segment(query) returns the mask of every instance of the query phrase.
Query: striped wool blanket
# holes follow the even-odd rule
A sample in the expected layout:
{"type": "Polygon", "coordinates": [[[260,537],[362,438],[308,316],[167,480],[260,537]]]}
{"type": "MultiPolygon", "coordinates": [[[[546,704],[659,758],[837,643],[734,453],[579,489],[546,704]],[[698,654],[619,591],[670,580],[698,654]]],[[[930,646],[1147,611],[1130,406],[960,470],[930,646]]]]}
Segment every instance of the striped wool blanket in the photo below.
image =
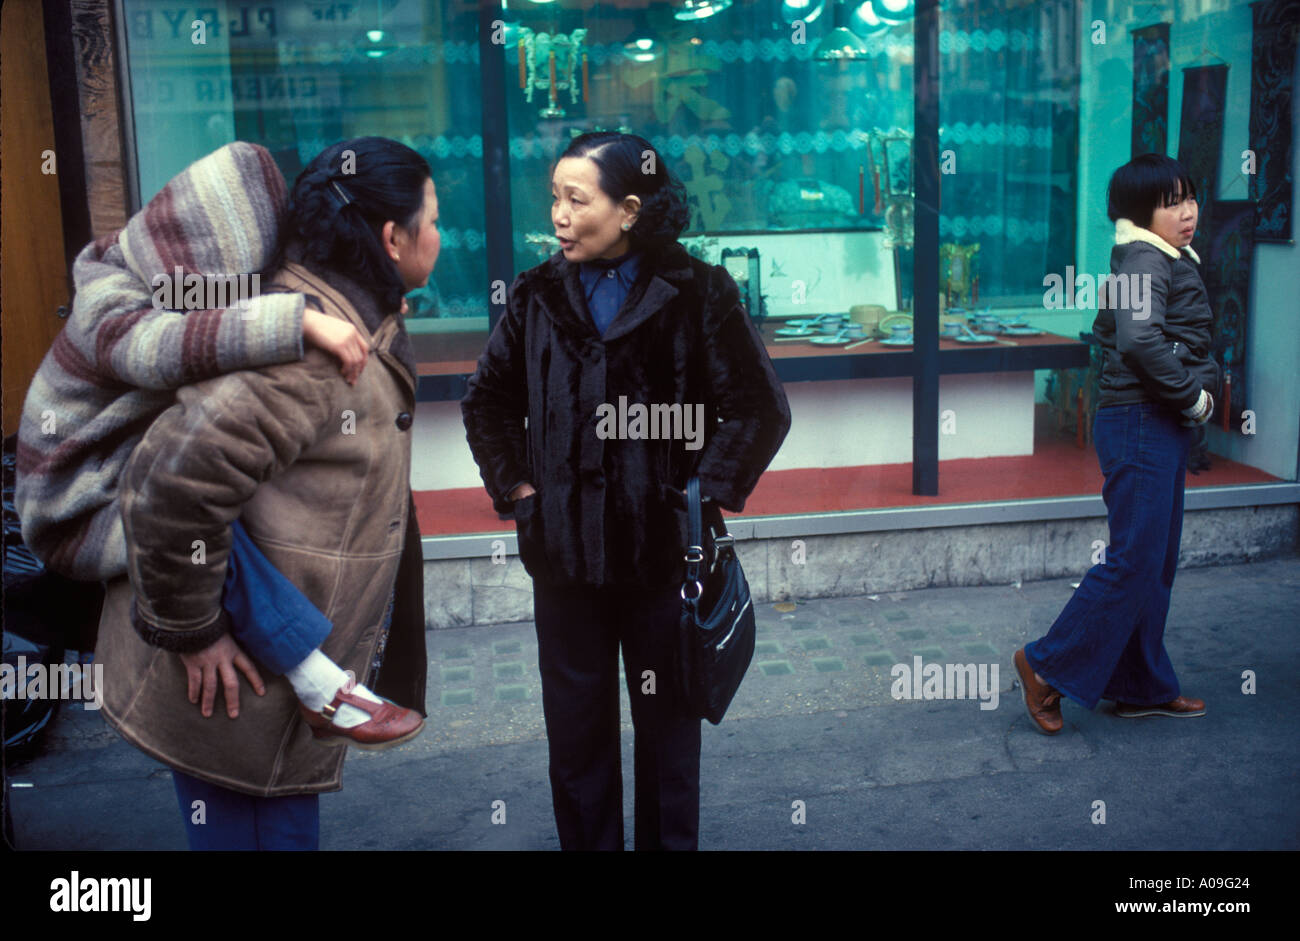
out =
{"type": "Polygon", "coordinates": [[[126,548],[117,490],[119,477],[134,447],[155,418],[173,403],[176,388],[227,372],[299,360],[303,354],[303,295],[274,293],[255,297],[244,306],[178,311],[159,306],[154,299],[165,297],[159,277],[193,282],[195,275],[213,281],[262,271],[273,260],[287,203],[287,186],[267,150],[256,145],[237,141],[197,161],[168,183],[121,231],[95,241],[80,252],[73,265],[74,298],[70,317],[45,356],[27,392],[18,433],[16,503],[26,544],[49,568],[74,578],[103,581],[126,573],[126,548]]]}

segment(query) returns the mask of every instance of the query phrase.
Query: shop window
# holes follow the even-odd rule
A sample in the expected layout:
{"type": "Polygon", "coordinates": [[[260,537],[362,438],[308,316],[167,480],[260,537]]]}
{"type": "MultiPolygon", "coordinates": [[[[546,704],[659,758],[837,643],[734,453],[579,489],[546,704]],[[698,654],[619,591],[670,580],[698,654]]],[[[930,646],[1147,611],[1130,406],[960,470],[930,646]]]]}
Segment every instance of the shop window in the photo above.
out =
{"type": "MultiPolygon", "coordinates": [[[[479,80],[481,43],[476,4],[415,0],[227,3],[198,48],[186,32],[195,11],[157,0],[123,0],[142,197],[147,199],[182,166],[235,137],[270,147],[289,181],[317,151],[343,137],[374,133],[400,139],[430,158],[439,190],[443,247],[431,284],[412,298],[411,330],[424,376],[443,378],[437,440],[460,440],[453,400],[486,342],[490,311],[484,247],[487,214],[505,211],[492,186],[508,187],[515,271],[532,267],[554,254],[548,173],[573,135],[590,129],[626,129],[650,139],[687,186],[693,215],[683,241],[694,254],[733,272],[792,400],[795,426],[746,512],[762,514],[1097,494],[1101,479],[1089,437],[1096,396],[1096,349],[1088,340],[1097,308],[1049,300],[1048,280],[1107,274],[1114,229],[1105,212],[1109,174],[1146,148],[1196,164],[1208,195],[1195,247],[1216,311],[1216,349],[1232,380],[1216,397],[1229,405],[1205,435],[1205,469],[1190,486],[1295,480],[1300,418],[1289,164],[1294,143],[1273,119],[1290,105],[1290,57],[1266,41],[1280,2],[1151,3],[1133,12],[1102,0],[943,2],[939,11],[940,284],[941,323],[956,334],[940,338],[940,495],[911,495],[911,356],[906,338],[913,310],[913,4],[808,0],[508,1],[500,15],[505,100],[484,103],[479,80]],[[483,184],[481,116],[485,107],[505,109],[510,179],[483,184]],[[819,318],[810,337],[777,335],[794,320],[819,318]],[[821,58],[838,44],[854,48],[853,58],[821,58]],[[1258,169],[1244,169],[1245,150],[1257,154],[1258,169]]],[[[417,490],[447,494],[446,533],[496,527],[455,521],[478,479],[465,451],[415,482],[417,490]]]]}
{"type": "Polygon", "coordinates": [[[439,194],[442,250],[430,285],[409,296],[409,324],[421,361],[475,358],[486,334],[489,304],[484,256],[484,212],[477,14],[474,5],[402,0],[269,0],[216,4],[200,10],[167,0],[124,0],[123,5],[142,200],[149,200],[169,178],[197,158],[234,139],[249,140],[269,148],[289,184],[315,155],[337,140],[364,135],[388,136],[412,147],[432,163],[439,194]],[[459,334],[471,329],[477,338],[467,343],[459,334]],[[201,44],[193,23],[204,22],[201,44]]]}

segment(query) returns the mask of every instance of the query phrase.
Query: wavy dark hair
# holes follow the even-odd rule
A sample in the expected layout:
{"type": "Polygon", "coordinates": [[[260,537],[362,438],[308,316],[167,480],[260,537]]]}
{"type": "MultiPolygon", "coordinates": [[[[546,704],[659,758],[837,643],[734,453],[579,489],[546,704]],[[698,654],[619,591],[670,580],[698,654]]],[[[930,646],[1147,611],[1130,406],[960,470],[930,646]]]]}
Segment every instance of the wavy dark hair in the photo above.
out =
{"type": "Polygon", "coordinates": [[[301,242],[307,261],[337,270],[376,293],[386,308],[397,309],[407,291],[392,261],[382,247],[382,227],[390,219],[416,238],[424,196],[424,182],[433,175],[426,159],[409,147],[388,138],[370,136],[346,140],[326,148],[297,176],[290,199],[289,232],[301,242]]]}
{"type": "Polygon", "coordinates": [[[1108,215],[1112,222],[1124,217],[1141,227],[1149,227],[1156,208],[1173,206],[1178,202],[1178,192],[1197,198],[1195,187],[1185,167],[1175,159],[1156,153],[1147,153],[1134,158],[1114,172],[1108,185],[1108,215]]]}
{"type": "Polygon", "coordinates": [[[669,170],[661,155],[649,142],[640,136],[615,132],[589,132],[574,138],[560,158],[587,157],[597,165],[600,189],[617,204],[630,194],[639,197],[642,205],[636,221],[629,231],[629,239],[635,247],[658,249],[676,241],[689,222],[690,214],[685,187],[669,170]],[[654,172],[644,172],[648,157],[654,172]]]}

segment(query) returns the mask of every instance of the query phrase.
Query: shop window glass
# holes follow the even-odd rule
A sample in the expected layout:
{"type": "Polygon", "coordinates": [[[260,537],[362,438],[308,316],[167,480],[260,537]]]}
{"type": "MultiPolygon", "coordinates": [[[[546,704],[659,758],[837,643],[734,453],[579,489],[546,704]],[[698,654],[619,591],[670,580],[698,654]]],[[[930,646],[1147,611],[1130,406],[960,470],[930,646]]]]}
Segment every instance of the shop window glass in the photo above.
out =
{"type": "Polygon", "coordinates": [[[477,14],[473,5],[404,0],[270,0],[205,4],[201,11],[167,0],[123,0],[142,200],[149,200],[170,177],[201,156],[237,138],[258,143],[270,149],[289,184],[316,154],[337,140],[364,135],[388,136],[413,147],[430,161],[438,188],[442,248],[430,285],[409,296],[409,323],[420,361],[438,360],[455,333],[473,329],[479,347],[488,322],[478,72],[477,14]],[[193,23],[203,20],[202,44],[193,23]]]}
{"type": "MultiPolygon", "coordinates": [[[[507,0],[500,15],[505,74],[504,108],[511,166],[509,186],[515,270],[529,269],[554,253],[548,173],[573,135],[589,129],[625,129],[650,139],[686,184],[693,212],[684,241],[690,251],[733,272],[790,394],[796,422],[771,471],[795,471],[751,512],[835,511],[926,503],[1097,494],[1101,481],[1090,439],[1096,379],[1090,332],[1097,311],[1049,302],[1046,278],[1107,274],[1114,231],[1104,205],[1108,176],[1136,153],[1153,148],[1209,169],[1197,249],[1207,283],[1214,277],[1219,351],[1233,378],[1230,418],[1205,431],[1209,470],[1188,480],[1190,486],[1294,480],[1300,421],[1300,318],[1295,317],[1294,247],[1288,243],[1290,180],[1279,186],[1294,141],[1252,140],[1251,109],[1289,107],[1291,73],[1278,64],[1285,54],[1259,49],[1253,19],[1281,6],[1222,0],[1175,0],[1132,7],[1105,0],[943,2],[939,10],[940,303],[942,320],[996,339],[941,338],[940,496],[911,495],[911,365],[903,356],[912,312],[913,4],[905,0],[837,3],[833,0],[633,0],[618,2],[507,0]],[[843,317],[817,344],[776,336],[790,319],[843,317]],[[854,33],[855,59],[821,59],[838,24],[854,33]],[[1243,171],[1243,140],[1259,151],[1262,173],[1243,171]],[[989,317],[1022,324],[1009,332],[989,317]],[[985,368],[992,350],[1009,354],[985,368]]],[[[155,0],[123,0],[142,196],[146,199],[187,163],[236,137],[267,145],[289,180],[323,147],[344,137],[376,133],[406,142],[430,159],[439,189],[443,249],[430,286],[413,297],[410,324],[423,372],[471,373],[490,324],[484,238],[486,213],[506,211],[483,175],[477,5],[414,0],[344,3],[310,0],[212,4],[206,46],[191,42],[193,10],[155,0]]]]}
{"type": "MultiPolygon", "coordinates": [[[[992,422],[981,421],[962,446],[969,425],[939,439],[941,459],[990,448],[1028,459],[1005,461],[1000,486],[990,482],[989,498],[1096,493],[1102,482],[1091,440],[1101,353],[1090,338],[1097,303],[1072,299],[1107,275],[1115,225],[1107,217],[1106,190],[1111,173],[1135,155],[1154,150],[1180,159],[1198,181],[1200,216],[1194,248],[1216,317],[1214,349],[1231,382],[1211,391],[1220,406],[1217,418],[1199,434],[1187,483],[1191,488],[1295,480],[1300,404],[1294,367],[1300,349],[1300,333],[1279,294],[1279,284],[1295,285],[1294,272],[1284,275],[1291,246],[1268,232],[1276,213],[1249,202],[1260,198],[1243,168],[1253,106],[1261,126],[1282,130],[1270,113],[1290,108],[1289,78],[1279,79],[1278,53],[1260,52],[1250,4],[1221,1],[1146,4],[1138,9],[1098,2],[1051,2],[994,9],[983,3],[947,3],[941,9],[941,149],[956,152],[956,172],[942,177],[941,241],[950,256],[964,247],[970,260],[961,282],[953,295],[968,314],[986,312],[1027,326],[997,334],[999,341],[1030,345],[1054,336],[1088,343],[1087,367],[1038,369],[1034,372],[1032,420],[1027,410],[1031,392],[1018,372],[984,375],[987,382],[1005,387],[992,422]]],[[[1252,141],[1265,162],[1289,146],[1252,141]]],[[[941,493],[961,484],[941,468],[941,493]]],[[[946,403],[941,390],[941,407],[960,408],[961,395],[946,403]]],[[[1285,161],[1273,159],[1273,175],[1281,174],[1285,161]]],[[[959,469],[987,476],[974,464],[959,469]]]]}

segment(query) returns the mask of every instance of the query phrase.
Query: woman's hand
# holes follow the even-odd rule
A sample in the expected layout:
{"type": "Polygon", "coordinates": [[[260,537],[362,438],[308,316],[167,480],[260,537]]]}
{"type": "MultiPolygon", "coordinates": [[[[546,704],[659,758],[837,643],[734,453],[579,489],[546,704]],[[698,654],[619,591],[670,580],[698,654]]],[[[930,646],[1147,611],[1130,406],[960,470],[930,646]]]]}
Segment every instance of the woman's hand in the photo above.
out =
{"type": "Polygon", "coordinates": [[[355,384],[362,372],[369,352],[366,344],[355,326],[345,321],[328,316],[312,308],[306,308],[303,317],[303,327],[304,339],[309,343],[333,355],[340,360],[343,377],[350,384],[355,384]]]}
{"type": "Polygon", "coordinates": [[[508,498],[513,502],[536,493],[535,489],[531,484],[526,482],[517,486],[508,494],[508,498]]]}
{"type": "Polygon", "coordinates": [[[255,666],[229,634],[225,634],[210,646],[197,653],[179,655],[186,669],[188,680],[188,698],[191,703],[198,703],[202,695],[201,712],[204,717],[212,716],[219,676],[223,689],[229,718],[237,718],[239,710],[239,683],[236,668],[244,673],[257,695],[265,695],[265,687],[255,666]]]}

